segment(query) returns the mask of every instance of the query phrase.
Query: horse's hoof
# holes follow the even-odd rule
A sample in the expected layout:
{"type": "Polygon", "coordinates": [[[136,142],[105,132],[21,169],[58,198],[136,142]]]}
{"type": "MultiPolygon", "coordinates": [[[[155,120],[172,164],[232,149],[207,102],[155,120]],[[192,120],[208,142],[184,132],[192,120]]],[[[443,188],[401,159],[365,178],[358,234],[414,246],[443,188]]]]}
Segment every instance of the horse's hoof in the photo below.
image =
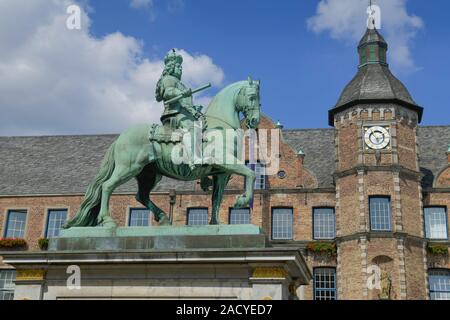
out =
{"type": "Polygon", "coordinates": [[[234,207],[236,209],[246,208],[249,204],[249,199],[248,199],[244,196],[238,196],[235,204],[234,207]]]}
{"type": "Polygon", "coordinates": [[[116,228],[118,227],[115,221],[111,217],[107,216],[107,217],[102,218],[98,220],[100,226],[107,228],[116,228]]]}
{"type": "Polygon", "coordinates": [[[216,220],[211,220],[210,225],[219,225],[218,221],[216,220]]]}

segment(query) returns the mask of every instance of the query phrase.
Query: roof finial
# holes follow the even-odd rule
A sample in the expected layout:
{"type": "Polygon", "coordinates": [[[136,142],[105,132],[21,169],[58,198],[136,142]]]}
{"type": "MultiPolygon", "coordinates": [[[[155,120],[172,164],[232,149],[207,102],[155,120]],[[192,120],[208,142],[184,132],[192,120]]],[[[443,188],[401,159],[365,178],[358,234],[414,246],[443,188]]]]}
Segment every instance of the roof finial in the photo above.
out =
{"type": "Polygon", "coordinates": [[[277,130],[278,129],[281,130],[285,127],[284,126],[278,119],[278,121],[275,126],[277,130]]]}

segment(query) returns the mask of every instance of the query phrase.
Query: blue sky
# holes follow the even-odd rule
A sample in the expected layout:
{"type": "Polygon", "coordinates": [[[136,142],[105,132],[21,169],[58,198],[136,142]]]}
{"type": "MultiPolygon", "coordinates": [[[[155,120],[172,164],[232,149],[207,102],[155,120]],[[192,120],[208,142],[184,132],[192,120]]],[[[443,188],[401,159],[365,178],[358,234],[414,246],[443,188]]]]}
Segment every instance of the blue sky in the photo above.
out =
{"type": "MultiPolygon", "coordinates": [[[[328,128],[327,112],[336,102],[343,88],[357,72],[356,46],[365,29],[367,0],[106,0],[1,0],[0,5],[0,111],[0,135],[25,135],[117,133],[137,122],[157,122],[163,107],[154,100],[154,88],[163,66],[162,60],[169,49],[178,47],[185,58],[184,82],[193,87],[211,81],[214,87],[197,99],[205,105],[219,89],[230,83],[244,79],[249,75],[262,81],[261,94],[263,112],[275,121],[279,120],[288,128],[328,128]],[[82,12],[82,30],[66,29],[67,7],[72,4],[80,5],[82,12]]],[[[449,125],[450,105],[447,100],[450,76],[450,30],[446,13],[450,12],[450,2],[445,0],[375,0],[381,9],[381,32],[390,44],[389,60],[392,71],[407,87],[418,104],[425,108],[422,125],[449,125]]]]}
{"type": "MultiPolygon", "coordinates": [[[[145,44],[145,55],[162,57],[171,47],[182,48],[190,52],[200,52],[209,56],[225,71],[225,82],[232,82],[246,78],[250,74],[262,81],[262,91],[263,111],[275,120],[280,119],[287,128],[310,128],[327,126],[327,111],[337,100],[342,89],[355,74],[357,61],[356,41],[340,41],[331,39],[327,33],[317,34],[307,28],[307,19],[314,15],[318,1],[274,1],[270,0],[220,1],[203,0],[185,1],[183,6],[174,11],[168,9],[167,1],[154,1],[151,11],[131,9],[127,0],[112,1],[97,0],[90,2],[94,11],[91,15],[93,22],[92,31],[98,38],[116,30],[143,40],[145,44]]],[[[448,124],[450,117],[450,103],[447,98],[450,80],[449,54],[450,50],[450,30],[446,13],[450,12],[450,2],[442,0],[425,1],[411,0],[407,2],[407,11],[422,17],[425,27],[419,31],[412,44],[412,55],[420,70],[410,72],[406,70],[393,70],[410,91],[417,103],[425,108],[423,124],[431,125],[448,124]]]]}

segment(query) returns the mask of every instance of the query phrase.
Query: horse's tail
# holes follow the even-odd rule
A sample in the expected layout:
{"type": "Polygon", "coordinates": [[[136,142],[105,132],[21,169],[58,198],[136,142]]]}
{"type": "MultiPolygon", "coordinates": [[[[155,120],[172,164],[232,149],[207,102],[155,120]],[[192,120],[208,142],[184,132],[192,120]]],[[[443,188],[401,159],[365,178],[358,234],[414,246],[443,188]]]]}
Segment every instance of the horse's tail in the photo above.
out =
{"type": "Polygon", "coordinates": [[[64,228],[76,227],[97,226],[97,218],[100,208],[102,193],[102,184],[110,178],[115,168],[114,152],[116,141],[109,148],[102,162],[98,173],[88,187],[83,201],[78,212],[77,213],[74,218],[67,222],[64,226],[64,228]]]}

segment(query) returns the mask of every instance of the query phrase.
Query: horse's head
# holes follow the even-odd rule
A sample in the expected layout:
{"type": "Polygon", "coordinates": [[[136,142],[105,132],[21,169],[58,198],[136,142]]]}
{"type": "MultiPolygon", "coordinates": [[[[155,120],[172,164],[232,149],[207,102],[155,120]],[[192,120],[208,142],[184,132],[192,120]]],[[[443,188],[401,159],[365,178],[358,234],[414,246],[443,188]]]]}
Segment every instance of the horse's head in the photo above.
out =
{"type": "Polygon", "coordinates": [[[245,118],[246,126],[251,129],[255,129],[258,127],[260,120],[260,81],[254,81],[249,77],[248,82],[242,89],[241,88],[239,106],[245,118]]]}

